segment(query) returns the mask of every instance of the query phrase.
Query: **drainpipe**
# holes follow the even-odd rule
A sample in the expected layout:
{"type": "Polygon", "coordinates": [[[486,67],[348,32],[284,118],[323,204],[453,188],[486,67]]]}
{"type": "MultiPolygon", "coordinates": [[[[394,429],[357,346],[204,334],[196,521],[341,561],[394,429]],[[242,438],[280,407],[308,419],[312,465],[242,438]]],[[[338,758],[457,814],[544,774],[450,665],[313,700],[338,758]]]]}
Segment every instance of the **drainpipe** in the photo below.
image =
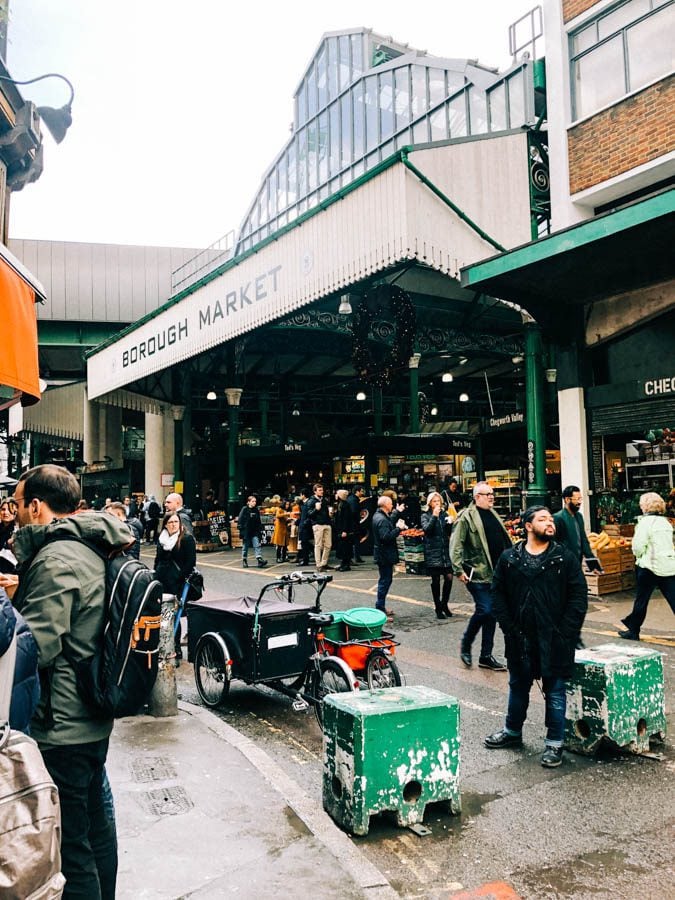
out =
{"type": "Polygon", "coordinates": [[[528,506],[546,502],[547,492],[545,474],[545,446],[546,442],[543,407],[542,374],[542,359],[543,355],[541,329],[529,314],[522,313],[525,330],[526,417],[527,427],[526,497],[528,506]]]}

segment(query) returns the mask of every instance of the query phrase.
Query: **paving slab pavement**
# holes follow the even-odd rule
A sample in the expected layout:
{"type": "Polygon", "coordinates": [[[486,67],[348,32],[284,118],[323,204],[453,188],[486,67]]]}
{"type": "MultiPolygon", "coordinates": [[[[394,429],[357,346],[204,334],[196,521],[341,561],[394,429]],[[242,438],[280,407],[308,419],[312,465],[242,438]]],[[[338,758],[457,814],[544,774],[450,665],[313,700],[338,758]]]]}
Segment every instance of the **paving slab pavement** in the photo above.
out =
{"type": "Polygon", "coordinates": [[[274,898],[291,895],[297,898],[323,898],[392,900],[398,896],[381,873],[323,811],[320,798],[309,797],[262,749],[206,709],[180,702],[178,716],[166,718],[140,716],[117,720],[111,739],[107,768],[115,800],[119,849],[118,900],[177,900],[181,898],[274,898]]]}

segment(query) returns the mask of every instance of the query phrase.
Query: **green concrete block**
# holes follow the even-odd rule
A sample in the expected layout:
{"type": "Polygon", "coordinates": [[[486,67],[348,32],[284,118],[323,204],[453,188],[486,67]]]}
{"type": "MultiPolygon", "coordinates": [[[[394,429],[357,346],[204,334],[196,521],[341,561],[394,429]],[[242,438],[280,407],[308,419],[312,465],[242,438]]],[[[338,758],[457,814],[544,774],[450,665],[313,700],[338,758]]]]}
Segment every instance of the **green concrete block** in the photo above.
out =
{"type": "Polygon", "coordinates": [[[370,816],[386,810],[395,812],[398,826],[405,826],[422,823],[426,805],[431,802],[446,801],[452,814],[459,814],[461,806],[459,783],[460,745],[460,713],[457,699],[422,685],[327,695],[324,701],[324,754],[323,799],[324,808],[338,824],[355,835],[368,834],[370,816]]]}
{"type": "Polygon", "coordinates": [[[591,755],[604,740],[635,753],[648,751],[650,737],[664,738],[666,727],[662,654],[638,644],[606,644],[576,651],[574,674],[567,687],[565,747],[573,751],[591,755]]]}

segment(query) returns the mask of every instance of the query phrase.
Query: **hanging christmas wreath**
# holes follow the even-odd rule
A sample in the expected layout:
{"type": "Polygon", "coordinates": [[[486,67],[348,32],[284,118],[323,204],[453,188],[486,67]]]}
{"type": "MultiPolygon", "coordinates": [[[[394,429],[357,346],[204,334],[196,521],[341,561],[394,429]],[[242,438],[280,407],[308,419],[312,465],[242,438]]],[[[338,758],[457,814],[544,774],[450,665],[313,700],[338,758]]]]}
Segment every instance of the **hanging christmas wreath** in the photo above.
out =
{"type": "Polygon", "coordinates": [[[373,288],[362,296],[354,314],[351,328],[353,335],[352,362],[358,376],[365,382],[379,386],[387,385],[406,366],[412,354],[416,330],[416,313],[410,297],[404,290],[394,285],[382,284],[373,288]],[[373,336],[381,342],[378,347],[373,347],[373,336]]]}

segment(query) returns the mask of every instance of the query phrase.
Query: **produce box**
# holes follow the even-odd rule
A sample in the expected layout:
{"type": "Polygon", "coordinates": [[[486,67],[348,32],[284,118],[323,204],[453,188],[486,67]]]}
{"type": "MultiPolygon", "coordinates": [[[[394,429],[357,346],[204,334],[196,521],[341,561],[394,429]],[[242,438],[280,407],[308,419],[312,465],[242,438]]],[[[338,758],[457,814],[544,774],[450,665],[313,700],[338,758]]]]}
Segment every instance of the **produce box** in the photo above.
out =
{"type": "Polygon", "coordinates": [[[636,575],[634,570],[630,571],[621,573],[621,590],[630,590],[636,587],[636,575]]]}
{"type": "Polygon", "coordinates": [[[635,557],[631,548],[620,548],[620,569],[622,573],[632,571],[635,566],[635,557]]]}
{"type": "Polygon", "coordinates": [[[620,548],[612,548],[610,549],[604,549],[596,551],[596,554],[604,570],[606,575],[617,574],[621,573],[620,548]]]}
{"type": "Polygon", "coordinates": [[[621,576],[618,572],[617,574],[585,574],[589,595],[594,596],[599,596],[621,590],[621,576]]]}
{"type": "Polygon", "coordinates": [[[602,530],[613,538],[620,538],[618,537],[631,538],[634,534],[635,528],[635,524],[608,524],[603,526],[602,530]]]}

